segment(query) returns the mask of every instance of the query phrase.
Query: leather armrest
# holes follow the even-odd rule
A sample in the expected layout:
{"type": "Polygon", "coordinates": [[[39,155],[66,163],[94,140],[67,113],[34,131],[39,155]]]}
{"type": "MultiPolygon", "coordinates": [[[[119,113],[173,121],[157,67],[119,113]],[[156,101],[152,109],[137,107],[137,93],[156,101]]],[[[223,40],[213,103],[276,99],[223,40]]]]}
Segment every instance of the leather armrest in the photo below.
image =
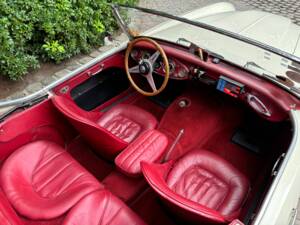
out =
{"type": "Polygon", "coordinates": [[[120,169],[120,171],[126,174],[126,175],[136,177],[142,174],[141,169],[140,163],[143,161],[150,163],[159,161],[162,157],[168,145],[168,140],[166,136],[162,133],[156,130],[148,130],[143,133],[136,139],[124,150],[116,157],[115,162],[116,166],[120,169]]]}

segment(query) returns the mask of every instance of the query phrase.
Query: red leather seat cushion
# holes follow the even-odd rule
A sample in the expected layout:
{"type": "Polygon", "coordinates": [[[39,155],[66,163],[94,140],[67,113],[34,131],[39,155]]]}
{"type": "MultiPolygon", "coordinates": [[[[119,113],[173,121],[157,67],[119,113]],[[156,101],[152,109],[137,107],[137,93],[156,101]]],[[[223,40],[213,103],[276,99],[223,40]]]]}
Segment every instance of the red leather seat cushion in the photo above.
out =
{"type": "Polygon", "coordinates": [[[124,173],[130,176],[137,176],[141,175],[141,170],[140,163],[141,161],[152,162],[156,162],[161,159],[162,155],[163,155],[168,144],[168,138],[162,133],[156,130],[148,130],[142,134],[136,139],[124,150],[116,157],[115,162],[116,166],[124,173]]]}
{"type": "Polygon", "coordinates": [[[90,112],[83,110],[76,105],[75,102],[63,96],[53,96],[52,101],[56,108],[67,117],[67,118],[72,124],[87,141],[97,151],[104,157],[110,160],[115,158],[118,153],[127,147],[128,143],[134,139],[145,130],[149,129],[153,129],[157,126],[157,121],[155,117],[146,111],[138,107],[125,104],[120,104],[112,108],[108,111],[104,113],[94,111],[90,112]]]}
{"type": "Polygon", "coordinates": [[[141,132],[150,129],[154,129],[157,125],[157,121],[155,117],[151,114],[144,110],[138,107],[131,105],[119,104],[108,111],[98,120],[97,124],[104,128],[116,136],[124,141],[129,143],[135,139],[141,132]]]}
{"type": "Polygon", "coordinates": [[[162,164],[152,164],[144,162],[141,163],[142,172],[150,186],[156,191],[169,207],[179,215],[187,220],[195,222],[214,223],[224,223],[229,222],[238,217],[249,190],[249,183],[245,176],[238,171],[230,164],[226,161],[218,156],[210,152],[202,150],[195,150],[188,153],[184,156],[176,161],[172,161],[162,164]]]}
{"type": "Polygon", "coordinates": [[[1,183],[4,191],[8,199],[17,211],[21,214],[31,219],[49,219],[57,217],[63,214],[76,204],[84,196],[94,191],[102,188],[102,185],[78,163],[60,146],[52,142],[46,141],[36,141],[23,146],[14,152],[5,162],[1,171],[1,183]]]}
{"type": "Polygon", "coordinates": [[[123,225],[144,225],[145,223],[129,208],[120,200],[107,191],[97,191],[92,193],[81,200],[68,214],[66,218],[63,223],[63,225],[106,225],[110,224],[123,225]]]}
{"type": "Polygon", "coordinates": [[[248,181],[243,174],[242,174],[226,161],[211,152],[195,150],[189,153],[174,163],[172,170],[169,173],[166,180],[168,186],[176,193],[188,199],[215,210],[219,212],[223,215],[227,216],[239,210],[241,207],[249,190],[249,185],[248,181]]]}

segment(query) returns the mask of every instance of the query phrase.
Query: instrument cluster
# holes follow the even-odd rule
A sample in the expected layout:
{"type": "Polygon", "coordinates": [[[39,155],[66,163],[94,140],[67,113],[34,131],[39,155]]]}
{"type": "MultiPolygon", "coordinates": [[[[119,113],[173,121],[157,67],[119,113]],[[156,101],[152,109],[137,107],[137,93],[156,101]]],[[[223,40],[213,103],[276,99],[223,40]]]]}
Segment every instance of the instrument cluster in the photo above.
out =
{"type": "MultiPolygon", "coordinates": [[[[168,57],[170,72],[170,78],[175,79],[184,80],[189,78],[189,68],[184,64],[178,60],[174,58],[168,57]]],[[[154,52],[152,52],[145,50],[137,49],[133,49],[131,53],[131,58],[138,63],[140,61],[143,59],[149,59],[154,52]]],[[[163,61],[161,57],[158,57],[158,58],[154,64],[154,72],[158,74],[163,76],[165,73],[165,66],[163,61]]]]}

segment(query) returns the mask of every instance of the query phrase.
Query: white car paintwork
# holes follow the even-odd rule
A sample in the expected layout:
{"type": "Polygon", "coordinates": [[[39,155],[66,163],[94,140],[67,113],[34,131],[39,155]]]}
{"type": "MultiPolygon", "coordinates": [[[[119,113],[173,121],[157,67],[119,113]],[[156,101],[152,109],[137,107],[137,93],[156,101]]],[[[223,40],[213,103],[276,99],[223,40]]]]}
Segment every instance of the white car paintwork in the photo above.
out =
{"type": "MultiPolygon", "coordinates": [[[[203,8],[198,9],[182,16],[188,19],[201,22],[236,33],[287,52],[296,56],[300,56],[300,27],[292,23],[290,19],[265,12],[253,10],[245,11],[237,11],[232,4],[223,2],[214,4],[203,8]]],[[[287,78],[286,73],[288,66],[292,64],[290,60],[266,51],[262,49],[246,43],[214,32],[176,21],[168,21],[153,28],[144,33],[147,35],[175,42],[180,36],[195,43],[201,47],[217,53],[221,55],[227,60],[235,64],[246,68],[259,74],[266,73],[275,79],[277,74],[287,78]],[[246,63],[253,61],[259,66],[265,69],[265,71],[246,63]]],[[[300,89],[300,83],[294,82],[295,87],[300,89]]]]}
{"type": "Polygon", "coordinates": [[[300,192],[300,139],[299,135],[300,121],[300,110],[291,110],[290,115],[291,120],[293,124],[293,130],[294,134],[292,142],[286,155],[285,159],[282,164],[280,170],[272,184],[262,205],[261,209],[257,215],[253,225],[292,225],[296,216],[297,210],[298,201],[300,192]]]}

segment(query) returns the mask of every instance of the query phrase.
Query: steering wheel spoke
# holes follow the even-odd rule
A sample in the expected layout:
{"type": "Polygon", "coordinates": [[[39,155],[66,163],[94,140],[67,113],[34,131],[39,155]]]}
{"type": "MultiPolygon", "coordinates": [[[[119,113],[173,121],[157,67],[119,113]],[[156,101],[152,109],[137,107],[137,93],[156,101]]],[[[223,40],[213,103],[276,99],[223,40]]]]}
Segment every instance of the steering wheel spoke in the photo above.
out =
{"type": "Polygon", "coordinates": [[[150,61],[153,66],[155,62],[158,58],[160,54],[159,50],[158,52],[157,50],[148,60],[150,61]]]}
{"type": "Polygon", "coordinates": [[[132,73],[140,73],[139,69],[139,65],[135,66],[129,69],[129,72],[132,73]]]}
{"type": "Polygon", "coordinates": [[[157,90],[153,77],[152,73],[150,73],[146,75],[145,76],[153,92],[157,92],[157,90]]]}

